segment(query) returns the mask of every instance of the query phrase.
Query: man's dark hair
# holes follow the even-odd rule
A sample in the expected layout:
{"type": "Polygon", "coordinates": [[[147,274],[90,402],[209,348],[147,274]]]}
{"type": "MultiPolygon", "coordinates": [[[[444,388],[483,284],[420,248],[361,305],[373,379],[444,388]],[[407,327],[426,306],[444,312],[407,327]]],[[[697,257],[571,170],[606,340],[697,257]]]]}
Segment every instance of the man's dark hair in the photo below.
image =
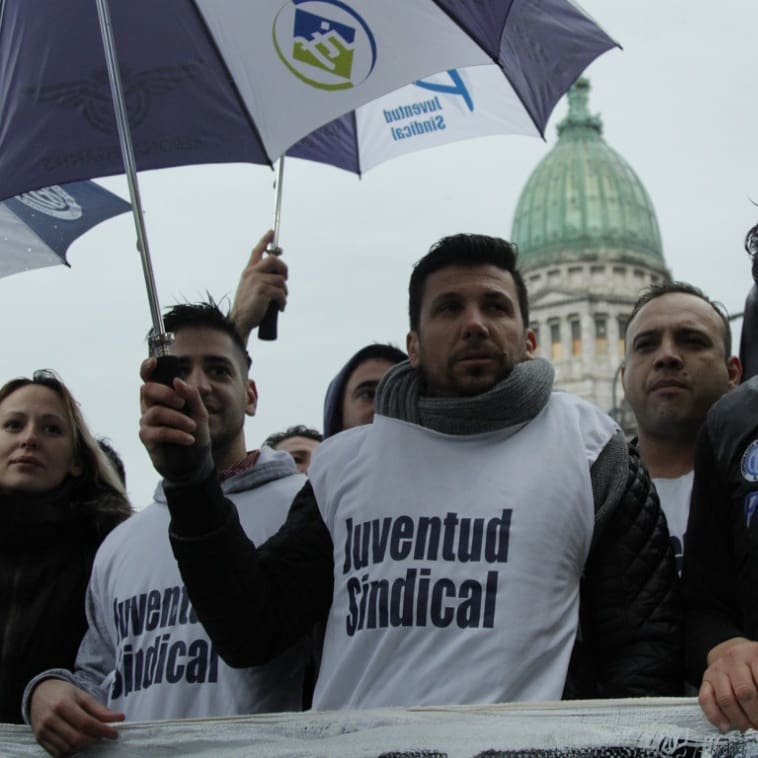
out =
{"type": "Polygon", "coordinates": [[[630,324],[642,308],[651,301],[664,295],[678,293],[691,295],[700,299],[709,304],[718,315],[723,325],[725,358],[729,358],[732,353],[732,342],[731,331],[725,307],[721,303],[712,300],[698,287],[682,281],[673,281],[649,285],[642,293],[634,305],[632,312],[627,323],[630,324]]]}
{"type": "Polygon", "coordinates": [[[263,444],[270,447],[275,448],[279,444],[285,440],[294,437],[301,437],[313,440],[319,442],[323,441],[323,436],[318,430],[302,425],[296,425],[288,428],[282,432],[272,434],[267,437],[263,444]]]}
{"type": "Polygon", "coordinates": [[[747,234],[744,245],[746,250],[752,261],[752,277],[757,287],[758,287],[758,224],[750,229],[747,234]]]}
{"type": "Polygon", "coordinates": [[[529,324],[527,288],[517,267],[517,248],[512,243],[500,238],[476,234],[458,234],[442,238],[430,248],[429,252],[415,264],[409,284],[409,314],[411,330],[418,331],[420,319],[422,297],[426,280],[432,273],[449,266],[466,266],[493,265],[511,274],[517,290],[519,308],[525,329],[529,324]]]}
{"type": "MultiPolygon", "coordinates": [[[[234,322],[230,317],[228,313],[224,313],[212,298],[207,302],[177,304],[165,311],[163,318],[165,331],[175,333],[184,328],[207,328],[216,330],[227,334],[238,348],[249,371],[252,364],[252,359],[247,351],[245,343],[234,322]]],[[[152,329],[148,338],[153,334],[152,329]]]]}

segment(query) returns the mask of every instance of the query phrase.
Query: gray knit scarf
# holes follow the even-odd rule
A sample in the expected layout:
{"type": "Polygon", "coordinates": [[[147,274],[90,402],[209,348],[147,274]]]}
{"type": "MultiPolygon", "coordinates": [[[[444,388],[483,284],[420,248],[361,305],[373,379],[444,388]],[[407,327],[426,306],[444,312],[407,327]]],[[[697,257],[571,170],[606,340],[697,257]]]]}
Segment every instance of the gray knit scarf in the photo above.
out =
{"type": "Polygon", "coordinates": [[[548,361],[541,357],[518,363],[509,375],[487,392],[469,397],[435,397],[422,395],[424,384],[422,375],[406,361],[395,366],[384,376],[377,389],[375,407],[379,414],[419,425],[445,434],[462,435],[483,433],[513,427],[519,428],[537,415],[547,403],[553,387],[554,369],[548,361]]]}

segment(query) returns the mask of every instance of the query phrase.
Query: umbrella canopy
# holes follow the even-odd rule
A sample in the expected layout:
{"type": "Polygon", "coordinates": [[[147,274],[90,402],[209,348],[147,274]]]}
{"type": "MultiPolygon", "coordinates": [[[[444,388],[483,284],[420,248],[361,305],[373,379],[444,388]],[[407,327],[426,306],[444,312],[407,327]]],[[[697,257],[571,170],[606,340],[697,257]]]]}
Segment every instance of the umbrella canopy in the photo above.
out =
{"type": "Polygon", "coordinates": [[[58,265],[69,265],[66,256],[69,245],[77,238],[101,222],[130,210],[130,204],[91,181],[83,181],[60,186],[54,186],[21,194],[0,203],[0,277],[37,268],[58,265]]]}
{"type": "MultiPolygon", "coordinates": [[[[591,60],[616,44],[568,0],[493,0],[463,3],[458,0],[130,0],[111,4],[111,17],[138,170],[190,164],[235,161],[269,163],[306,135],[338,117],[415,80],[453,68],[492,64],[502,71],[535,127],[541,132],[555,103],[591,60]]],[[[0,199],[47,185],[123,172],[123,166],[94,0],[3,0],[0,21],[0,199]]]]}
{"type": "MultiPolygon", "coordinates": [[[[136,175],[138,170],[188,164],[233,161],[270,162],[307,135],[336,118],[410,82],[446,69],[494,64],[502,70],[538,130],[542,130],[554,103],[593,58],[616,44],[568,0],[494,0],[466,3],[455,0],[194,0],[132,0],[110,4],[109,0],[2,0],[0,16],[0,199],[50,184],[126,172],[155,336],[150,351],[165,356],[171,340],[163,328],[136,175]]],[[[312,159],[324,159],[317,149],[312,159]]],[[[327,126],[328,140],[336,133],[327,126]]]]}
{"type": "Polygon", "coordinates": [[[555,91],[555,102],[550,102],[550,110],[541,115],[539,122],[535,122],[512,86],[496,65],[449,70],[415,82],[377,99],[337,119],[309,135],[287,151],[288,156],[318,161],[360,174],[385,161],[410,153],[457,141],[498,134],[518,134],[538,137],[543,136],[546,120],[562,93],[555,91]]]}

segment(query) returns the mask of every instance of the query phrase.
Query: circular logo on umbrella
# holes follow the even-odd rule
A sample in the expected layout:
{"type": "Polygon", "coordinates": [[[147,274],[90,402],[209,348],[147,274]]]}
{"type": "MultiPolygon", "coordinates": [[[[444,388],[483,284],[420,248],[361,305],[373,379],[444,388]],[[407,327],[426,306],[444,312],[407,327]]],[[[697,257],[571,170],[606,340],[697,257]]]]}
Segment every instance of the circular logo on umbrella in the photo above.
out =
{"type": "Polygon", "coordinates": [[[332,90],[348,89],[357,86],[368,78],[376,63],[376,44],[373,34],[361,16],[341,0],[295,0],[283,7],[276,16],[273,28],[273,39],[277,54],[290,71],[307,84],[319,89],[332,90]]]}
{"type": "Polygon", "coordinates": [[[74,198],[58,185],[54,185],[43,189],[24,193],[16,196],[19,201],[36,211],[61,220],[76,220],[82,217],[82,208],[74,198]]]}

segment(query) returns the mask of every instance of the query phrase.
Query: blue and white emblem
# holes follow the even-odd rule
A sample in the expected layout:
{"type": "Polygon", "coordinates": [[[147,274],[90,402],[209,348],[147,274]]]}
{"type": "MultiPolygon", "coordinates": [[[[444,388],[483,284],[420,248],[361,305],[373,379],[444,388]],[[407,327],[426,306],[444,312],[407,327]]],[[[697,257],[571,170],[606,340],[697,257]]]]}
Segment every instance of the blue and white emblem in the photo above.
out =
{"type": "Polygon", "coordinates": [[[758,440],[754,440],[749,446],[742,457],[741,464],[741,473],[743,478],[749,482],[754,482],[758,481],[758,440]]]}
{"type": "Polygon", "coordinates": [[[278,56],[287,68],[304,83],[321,90],[336,90],[353,88],[364,82],[371,74],[377,61],[377,46],[373,33],[364,19],[343,0],[289,0],[277,14],[272,32],[274,45],[278,56]]]}
{"type": "Polygon", "coordinates": [[[758,492],[750,492],[746,497],[744,505],[744,511],[745,515],[746,527],[749,528],[754,514],[758,505],[758,492]]]}
{"type": "Polygon", "coordinates": [[[33,210],[58,219],[71,221],[80,219],[82,215],[82,208],[76,200],[58,184],[43,189],[22,193],[16,197],[19,201],[33,210]]]}

